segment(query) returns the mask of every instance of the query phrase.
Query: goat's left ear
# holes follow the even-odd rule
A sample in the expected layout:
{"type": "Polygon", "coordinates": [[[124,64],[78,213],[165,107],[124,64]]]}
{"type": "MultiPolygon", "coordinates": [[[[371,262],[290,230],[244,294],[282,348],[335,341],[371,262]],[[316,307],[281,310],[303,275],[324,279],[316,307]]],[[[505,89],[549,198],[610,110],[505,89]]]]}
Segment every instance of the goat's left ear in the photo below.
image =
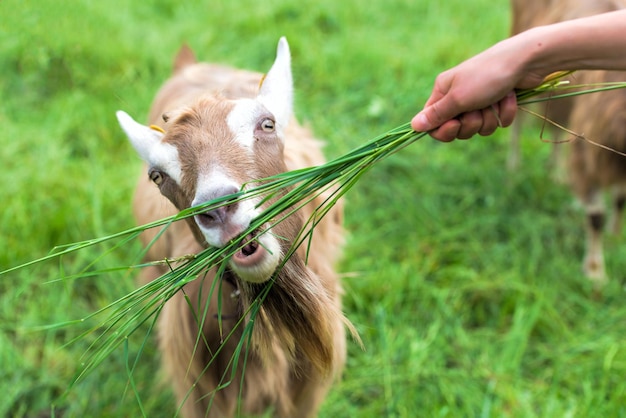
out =
{"type": "Polygon", "coordinates": [[[272,66],[263,81],[257,98],[276,118],[279,125],[286,126],[292,114],[293,100],[293,85],[291,67],[291,59],[289,46],[285,37],[281,37],[278,44],[276,58],[272,66]]]}
{"type": "Polygon", "coordinates": [[[125,132],[133,146],[144,161],[149,161],[150,153],[154,146],[159,143],[164,135],[163,133],[141,124],[132,119],[133,118],[123,111],[117,111],[116,114],[119,124],[125,132]]]}

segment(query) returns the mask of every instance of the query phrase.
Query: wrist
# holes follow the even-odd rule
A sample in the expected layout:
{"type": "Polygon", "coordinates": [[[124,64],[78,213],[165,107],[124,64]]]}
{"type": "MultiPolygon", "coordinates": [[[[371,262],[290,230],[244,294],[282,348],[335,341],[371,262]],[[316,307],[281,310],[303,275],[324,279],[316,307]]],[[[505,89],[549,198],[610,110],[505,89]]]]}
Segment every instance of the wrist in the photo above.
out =
{"type": "Polygon", "coordinates": [[[524,33],[527,36],[521,37],[522,43],[520,50],[520,70],[524,75],[531,74],[536,74],[542,78],[553,72],[558,70],[553,67],[552,59],[554,58],[553,44],[550,38],[549,27],[544,26],[533,28],[524,33]]]}

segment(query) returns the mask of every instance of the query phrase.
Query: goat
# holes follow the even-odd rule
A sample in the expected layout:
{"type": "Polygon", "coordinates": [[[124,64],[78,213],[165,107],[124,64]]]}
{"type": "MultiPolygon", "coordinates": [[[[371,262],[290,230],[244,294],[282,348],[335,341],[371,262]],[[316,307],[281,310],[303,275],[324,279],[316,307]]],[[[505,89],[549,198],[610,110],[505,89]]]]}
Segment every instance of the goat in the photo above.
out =
{"type": "MultiPolygon", "coordinates": [[[[573,192],[584,206],[586,214],[586,252],[583,259],[583,273],[598,286],[606,283],[606,275],[602,243],[602,232],[605,222],[604,191],[612,188],[614,209],[610,230],[617,235],[621,230],[621,219],[626,199],[626,166],[624,157],[616,153],[581,140],[577,140],[571,145],[567,167],[567,181],[573,192]]],[[[555,101],[549,105],[555,116],[549,116],[570,130],[615,151],[626,152],[626,92],[619,90],[555,101]]],[[[515,31],[525,29],[523,25],[532,26],[547,24],[626,8],[626,0],[595,0],[577,1],[571,0],[529,1],[512,0],[513,20],[512,27],[515,31]]],[[[577,84],[587,84],[617,81],[623,81],[626,73],[605,71],[578,71],[573,76],[577,84]]]]}
{"type": "MultiPolygon", "coordinates": [[[[283,265],[284,257],[308,216],[329,196],[321,195],[282,222],[245,237],[243,248],[232,256],[222,277],[217,276],[215,268],[189,283],[165,304],[158,322],[158,334],[163,366],[173,385],[183,417],[225,417],[237,414],[260,414],[270,409],[278,417],[306,417],[315,415],[332,383],[342,370],[346,355],[345,319],[341,310],[341,287],[334,267],[343,241],[342,204],[338,202],[315,228],[315,233],[283,265]],[[246,310],[271,279],[273,283],[255,319],[251,342],[239,356],[235,356],[245,326],[251,319],[246,310]],[[213,282],[222,280],[212,293],[213,282]],[[234,336],[223,341],[232,332],[234,336]]],[[[140,179],[134,199],[135,215],[139,223],[144,224],[246,188],[249,182],[290,170],[323,163],[321,144],[309,130],[298,124],[292,114],[293,89],[289,46],[284,37],[278,43],[276,58],[266,77],[256,73],[215,64],[197,63],[191,49],[183,47],[175,59],[173,76],[163,85],[153,101],[148,122],[159,127],[164,133],[136,122],[124,112],[117,111],[118,121],[136,150],[148,166],[148,176],[140,179]]],[[[233,203],[174,223],[147,251],[147,260],[159,260],[197,253],[208,246],[222,247],[242,233],[268,203],[259,204],[260,197],[233,203]]],[[[143,271],[140,281],[147,282],[166,272],[166,267],[153,266],[143,271]]],[[[157,237],[158,230],[147,230],[141,238],[145,246],[157,237]]]]}
{"type": "MultiPolygon", "coordinates": [[[[586,219],[586,248],[583,260],[583,272],[599,287],[607,281],[603,251],[602,238],[606,215],[604,197],[605,191],[610,191],[613,204],[612,220],[608,230],[617,236],[621,231],[621,220],[626,202],[626,157],[615,152],[626,153],[626,91],[616,90],[591,95],[587,97],[581,96],[575,98],[569,124],[570,129],[590,140],[601,144],[609,149],[603,148],[581,139],[576,140],[572,145],[568,163],[570,186],[584,207],[586,219]]],[[[604,71],[588,71],[579,73],[578,82],[589,84],[594,83],[624,81],[626,72],[604,71]]]]}
{"type": "MultiPolygon", "coordinates": [[[[626,152],[626,92],[619,90],[584,96],[574,97],[568,126],[572,131],[604,146],[603,148],[580,139],[574,142],[570,148],[568,167],[569,186],[583,206],[585,211],[586,246],[583,261],[583,272],[598,287],[606,283],[607,279],[602,241],[606,215],[603,195],[605,191],[611,192],[613,211],[609,231],[616,235],[620,233],[622,228],[621,220],[626,200],[626,159],[613,151],[626,152]]],[[[570,12],[576,17],[608,12],[626,8],[626,0],[598,0],[585,2],[570,12]]],[[[613,71],[582,71],[576,74],[576,82],[583,84],[623,81],[626,73],[613,71]]]]}

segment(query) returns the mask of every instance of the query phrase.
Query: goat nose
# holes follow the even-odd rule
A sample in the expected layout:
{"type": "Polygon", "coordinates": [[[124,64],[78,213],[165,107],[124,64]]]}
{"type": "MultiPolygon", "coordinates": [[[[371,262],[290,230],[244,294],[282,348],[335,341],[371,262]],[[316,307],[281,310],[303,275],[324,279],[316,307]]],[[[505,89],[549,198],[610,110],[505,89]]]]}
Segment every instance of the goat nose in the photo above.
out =
{"type": "MultiPolygon", "coordinates": [[[[207,228],[213,227],[225,224],[228,222],[230,216],[236,209],[238,205],[236,201],[195,215],[196,223],[200,226],[207,228]]],[[[217,189],[211,191],[194,200],[194,206],[212,200],[221,198],[238,192],[239,188],[233,187],[224,187],[217,189]]]]}

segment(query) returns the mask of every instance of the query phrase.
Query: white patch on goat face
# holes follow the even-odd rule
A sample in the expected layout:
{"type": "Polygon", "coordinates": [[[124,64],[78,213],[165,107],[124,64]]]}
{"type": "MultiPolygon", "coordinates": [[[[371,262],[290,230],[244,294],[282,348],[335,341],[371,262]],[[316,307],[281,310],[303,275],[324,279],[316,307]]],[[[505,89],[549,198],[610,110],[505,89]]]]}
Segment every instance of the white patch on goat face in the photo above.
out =
{"type": "Polygon", "coordinates": [[[161,170],[165,172],[180,185],[182,176],[182,171],[179,159],[178,150],[170,144],[163,142],[164,135],[162,131],[158,131],[137,122],[129,115],[123,111],[117,111],[116,114],[120,125],[127,135],[131,143],[141,157],[152,167],[161,170]]]}
{"type": "Polygon", "coordinates": [[[181,185],[182,175],[182,167],[180,162],[177,148],[171,144],[162,142],[154,145],[150,151],[149,162],[151,167],[164,171],[169,176],[179,185],[181,185]]]}
{"type": "Polygon", "coordinates": [[[264,113],[270,115],[269,111],[261,104],[258,101],[250,99],[242,99],[235,102],[234,106],[227,118],[227,123],[229,128],[233,133],[235,142],[251,153],[253,152],[255,139],[254,134],[255,128],[260,118],[264,113]]]}

